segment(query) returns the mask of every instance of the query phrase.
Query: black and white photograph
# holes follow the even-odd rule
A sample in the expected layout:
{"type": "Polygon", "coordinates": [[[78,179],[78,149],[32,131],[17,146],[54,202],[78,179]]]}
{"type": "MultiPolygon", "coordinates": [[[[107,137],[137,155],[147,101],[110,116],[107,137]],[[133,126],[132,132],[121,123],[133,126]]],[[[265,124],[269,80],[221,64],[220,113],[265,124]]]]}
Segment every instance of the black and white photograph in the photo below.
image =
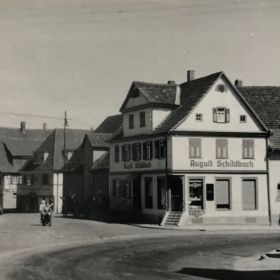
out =
{"type": "Polygon", "coordinates": [[[208,280],[269,280],[280,279],[280,5],[280,0],[0,0],[0,280],[131,280],[208,280]]]}

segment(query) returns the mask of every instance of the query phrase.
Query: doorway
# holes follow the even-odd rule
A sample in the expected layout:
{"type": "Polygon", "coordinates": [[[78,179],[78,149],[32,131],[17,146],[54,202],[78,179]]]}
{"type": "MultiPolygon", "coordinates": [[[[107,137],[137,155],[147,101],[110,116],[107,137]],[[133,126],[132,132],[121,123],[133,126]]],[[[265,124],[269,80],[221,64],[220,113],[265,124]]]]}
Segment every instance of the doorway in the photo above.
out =
{"type": "Polygon", "coordinates": [[[183,183],[182,179],[184,179],[180,176],[169,176],[169,183],[171,194],[171,211],[183,211],[183,183]]]}
{"type": "Polygon", "coordinates": [[[141,178],[142,177],[138,176],[133,179],[133,207],[136,209],[141,209],[141,178]]]}

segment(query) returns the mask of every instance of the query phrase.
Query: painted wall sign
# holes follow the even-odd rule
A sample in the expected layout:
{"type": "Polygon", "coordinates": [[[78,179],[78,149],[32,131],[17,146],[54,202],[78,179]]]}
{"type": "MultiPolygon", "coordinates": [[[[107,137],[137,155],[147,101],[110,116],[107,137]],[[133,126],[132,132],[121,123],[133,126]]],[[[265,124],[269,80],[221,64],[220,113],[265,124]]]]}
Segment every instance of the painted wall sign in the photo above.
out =
{"type": "Polygon", "coordinates": [[[128,163],[124,163],[124,169],[132,169],[136,168],[134,169],[141,168],[151,168],[152,166],[151,162],[132,162],[128,163]]]}
{"type": "Polygon", "coordinates": [[[231,160],[212,160],[204,161],[194,160],[190,160],[190,167],[199,168],[203,169],[204,168],[210,167],[223,168],[227,168],[231,167],[238,168],[254,168],[254,162],[250,160],[250,161],[231,160]]]}

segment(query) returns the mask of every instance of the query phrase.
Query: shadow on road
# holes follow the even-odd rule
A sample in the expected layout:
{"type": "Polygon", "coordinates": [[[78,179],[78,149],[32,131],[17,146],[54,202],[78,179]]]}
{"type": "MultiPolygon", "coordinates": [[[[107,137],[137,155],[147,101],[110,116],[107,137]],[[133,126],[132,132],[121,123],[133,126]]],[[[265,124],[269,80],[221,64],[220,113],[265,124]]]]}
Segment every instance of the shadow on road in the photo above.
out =
{"type": "Polygon", "coordinates": [[[280,270],[258,271],[238,271],[234,270],[218,269],[198,268],[186,267],[176,272],[177,273],[186,275],[197,276],[209,279],[228,280],[237,280],[235,279],[244,280],[257,280],[280,279],[280,270]]]}

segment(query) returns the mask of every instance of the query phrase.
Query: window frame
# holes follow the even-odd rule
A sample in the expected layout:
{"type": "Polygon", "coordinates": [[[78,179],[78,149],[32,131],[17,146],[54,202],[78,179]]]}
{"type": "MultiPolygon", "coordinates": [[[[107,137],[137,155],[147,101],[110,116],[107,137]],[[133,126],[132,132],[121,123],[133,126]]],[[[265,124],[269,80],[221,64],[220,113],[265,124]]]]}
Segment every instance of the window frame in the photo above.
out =
{"type": "Polygon", "coordinates": [[[228,146],[228,139],[221,138],[217,138],[216,141],[216,159],[228,159],[229,156],[228,149],[229,151],[228,146]],[[223,152],[223,144],[221,147],[221,156],[219,156],[219,152],[218,148],[219,148],[218,142],[221,142],[221,144],[224,140],[226,144],[225,146],[226,150],[226,154],[224,157],[223,152]]]}
{"type": "Polygon", "coordinates": [[[202,156],[202,143],[201,138],[196,138],[193,137],[189,138],[189,158],[201,158],[202,156]]]}
{"type": "Polygon", "coordinates": [[[146,127],[146,112],[145,111],[141,111],[139,114],[139,126],[142,127],[146,127]]]}
{"type": "Polygon", "coordinates": [[[242,139],[242,159],[255,159],[255,143],[254,139],[242,139]],[[252,153],[250,153],[250,149],[252,149],[252,153]],[[250,146],[250,143],[252,143],[252,146],[250,146]],[[246,154],[247,152],[247,156],[246,154]]]}

